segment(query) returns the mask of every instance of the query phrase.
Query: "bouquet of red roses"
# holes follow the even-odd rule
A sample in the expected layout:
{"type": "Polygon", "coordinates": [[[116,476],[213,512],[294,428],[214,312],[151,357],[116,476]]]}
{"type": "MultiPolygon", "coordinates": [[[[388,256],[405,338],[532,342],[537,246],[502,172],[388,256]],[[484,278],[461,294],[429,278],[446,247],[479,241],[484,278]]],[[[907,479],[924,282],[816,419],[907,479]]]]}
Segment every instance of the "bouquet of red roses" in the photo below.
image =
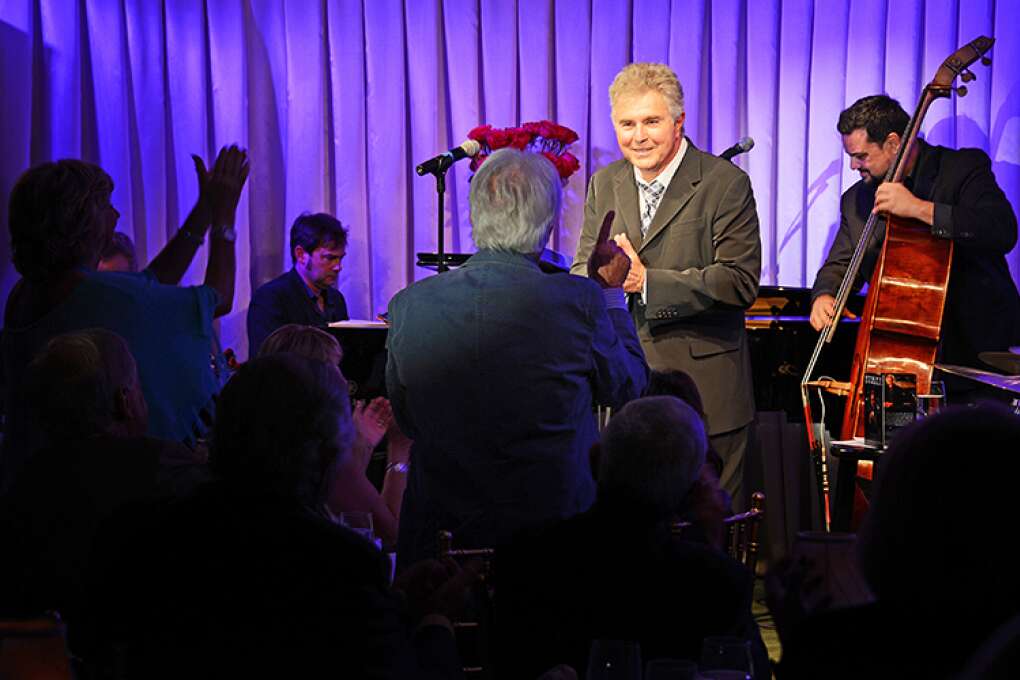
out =
{"type": "Polygon", "coordinates": [[[547,120],[525,123],[518,127],[497,129],[489,125],[478,126],[468,134],[468,138],[477,141],[483,149],[472,159],[470,167],[472,172],[476,171],[492,152],[501,148],[508,147],[540,153],[554,164],[564,184],[580,166],[578,159],[566,149],[579,138],[577,133],[569,128],[547,120]]]}

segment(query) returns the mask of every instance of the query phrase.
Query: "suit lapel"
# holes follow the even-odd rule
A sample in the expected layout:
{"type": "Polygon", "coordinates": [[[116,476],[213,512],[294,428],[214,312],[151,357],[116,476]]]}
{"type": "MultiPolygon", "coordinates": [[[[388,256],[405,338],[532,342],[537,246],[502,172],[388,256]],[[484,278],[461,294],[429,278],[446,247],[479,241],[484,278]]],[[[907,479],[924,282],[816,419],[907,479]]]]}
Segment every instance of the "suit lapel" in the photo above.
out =
{"type": "Polygon", "coordinates": [[[616,175],[614,183],[614,194],[616,210],[616,223],[611,231],[612,234],[625,233],[633,246],[638,249],[642,240],[640,225],[638,191],[634,176],[634,167],[627,162],[616,175]],[[619,228],[622,223],[623,229],[619,228]]]}
{"type": "Polygon", "coordinates": [[[636,250],[640,252],[646,244],[652,241],[656,235],[665,229],[682,209],[695,193],[701,180],[701,153],[688,141],[688,149],[665,193],[649,228],[647,235],[640,246],[636,246],[636,250]]]}

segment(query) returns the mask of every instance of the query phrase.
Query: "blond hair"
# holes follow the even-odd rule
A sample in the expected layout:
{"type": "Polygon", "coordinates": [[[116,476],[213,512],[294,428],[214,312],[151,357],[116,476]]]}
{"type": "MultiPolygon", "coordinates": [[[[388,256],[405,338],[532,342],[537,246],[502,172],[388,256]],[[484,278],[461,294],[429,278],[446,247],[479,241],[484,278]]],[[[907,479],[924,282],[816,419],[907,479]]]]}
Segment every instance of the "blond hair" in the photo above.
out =
{"type": "Polygon", "coordinates": [[[684,112],[684,97],[682,87],[676,74],[669,66],[659,63],[641,62],[628,64],[617,74],[609,88],[609,95],[611,107],[615,108],[616,101],[622,96],[637,94],[653,91],[662,95],[674,120],[678,119],[684,112]]]}

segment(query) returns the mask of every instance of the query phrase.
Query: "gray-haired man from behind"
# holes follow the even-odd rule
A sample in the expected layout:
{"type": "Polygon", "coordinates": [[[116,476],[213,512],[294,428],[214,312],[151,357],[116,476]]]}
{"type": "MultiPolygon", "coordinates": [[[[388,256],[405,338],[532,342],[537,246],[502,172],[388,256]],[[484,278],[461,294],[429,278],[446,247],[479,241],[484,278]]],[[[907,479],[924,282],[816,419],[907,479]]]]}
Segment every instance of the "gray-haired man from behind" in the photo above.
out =
{"type": "Polygon", "coordinates": [[[473,178],[470,198],[473,238],[479,250],[462,268],[412,284],[393,298],[389,306],[387,386],[395,416],[404,432],[414,440],[409,480],[401,515],[398,554],[403,565],[432,553],[437,529],[452,530],[458,545],[496,545],[523,527],[575,514],[588,508],[596,495],[587,453],[598,436],[591,405],[595,402],[617,408],[641,394],[647,381],[647,368],[621,289],[629,267],[628,257],[604,233],[591,258],[591,279],[565,274],[545,274],[538,267],[538,256],[559,220],[562,184],[551,162],[538,155],[507,149],[493,153],[473,178]]]}

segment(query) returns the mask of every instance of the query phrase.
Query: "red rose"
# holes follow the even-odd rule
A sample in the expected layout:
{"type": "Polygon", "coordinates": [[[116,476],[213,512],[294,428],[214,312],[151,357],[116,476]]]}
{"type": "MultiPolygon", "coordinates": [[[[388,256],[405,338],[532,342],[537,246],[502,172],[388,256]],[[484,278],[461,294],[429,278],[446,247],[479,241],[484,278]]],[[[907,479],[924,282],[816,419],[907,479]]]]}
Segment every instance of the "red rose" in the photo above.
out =
{"type": "Polygon", "coordinates": [[[493,151],[510,145],[512,138],[510,134],[506,130],[500,129],[493,129],[487,135],[487,141],[489,148],[493,151]]]}
{"type": "Polygon", "coordinates": [[[554,138],[566,145],[568,145],[578,140],[579,138],[576,132],[569,128],[558,124],[552,123],[554,130],[553,134],[554,138]]]}
{"type": "Polygon", "coordinates": [[[564,180],[569,179],[570,176],[580,169],[580,164],[578,159],[572,154],[568,152],[564,152],[558,159],[557,168],[561,176],[564,180]]]}
{"type": "Polygon", "coordinates": [[[522,125],[520,129],[524,130],[533,136],[541,136],[541,128],[539,123],[535,122],[527,122],[522,125]]]}
{"type": "Polygon", "coordinates": [[[532,141],[533,137],[532,133],[522,128],[516,128],[509,130],[512,140],[509,145],[519,150],[525,150],[532,141]]]}
{"type": "Polygon", "coordinates": [[[471,130],[468,134],[468,138],[484,144],[486,136],[492,128],[492,126],[487,124],[478,126],[471,130]]]}

